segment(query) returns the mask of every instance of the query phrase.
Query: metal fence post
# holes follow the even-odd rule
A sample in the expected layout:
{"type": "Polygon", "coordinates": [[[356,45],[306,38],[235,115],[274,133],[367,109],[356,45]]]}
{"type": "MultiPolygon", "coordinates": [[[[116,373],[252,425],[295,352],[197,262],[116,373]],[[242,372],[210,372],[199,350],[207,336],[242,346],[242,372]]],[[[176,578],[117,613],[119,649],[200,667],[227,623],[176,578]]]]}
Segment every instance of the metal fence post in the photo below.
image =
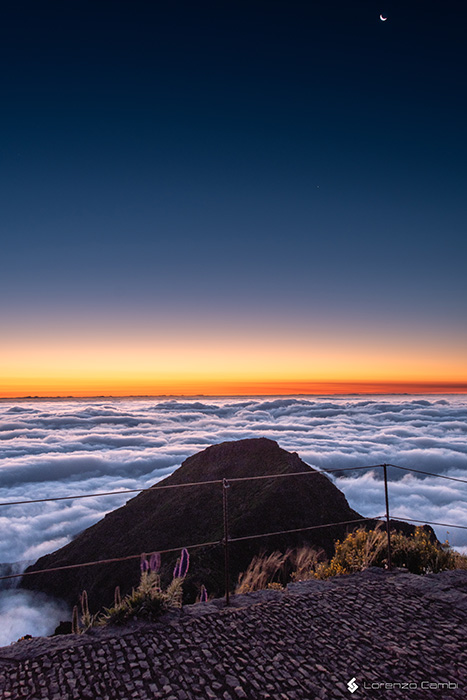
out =
{"type": "Polygon", "coordinates": [[[228,508],[228,501],[227,490],[230,486],[225,478],[223,480],[223,516],[224,538],[224,564],[225,586],[225,602],[227,606],[230,604],[230,585],[229,580],[230,576],[229,567],[229,531],[228,508]]]}
{"type": "Polygon", "coordinates": [[[385,494],[386,512],[386,520],[387,542],[387,559],[388,569],[391,570],[392,566],[390,533],[389,514],[388,484],[387,475],[387,465],[383,463],[384,481],[385,494]]]}

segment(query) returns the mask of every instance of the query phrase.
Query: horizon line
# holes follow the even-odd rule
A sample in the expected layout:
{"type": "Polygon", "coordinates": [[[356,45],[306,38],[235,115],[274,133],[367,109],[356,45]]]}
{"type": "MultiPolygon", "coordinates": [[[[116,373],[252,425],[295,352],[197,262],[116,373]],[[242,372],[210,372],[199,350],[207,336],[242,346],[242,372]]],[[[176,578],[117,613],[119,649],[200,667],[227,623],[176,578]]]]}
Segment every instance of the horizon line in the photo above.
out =
{"type": "Polygon", "coordinates": [[[293,396],[333,396],[412,395],[467,394],[467,382],[460,381],[308,381],[249,381],[208,383],[204,386],[198,382],[179,387],[170,386],[153,388],[148,386],[149,391],[143,391],[141,386],[116,386],[113,390],[108,387],[99,389],[91,388],[60,390],[45,387],[20,390],[11,387],[10,391],[0,390],[0,400],[27,400],[50,399],[50,400],[140,398],[189,398],[293,396]]]}
{"type": "Polygon", "coordinates": [[[330,392],[296,392],[282,393],[278,392],[270,393],[227,393],[205,394],[201,393],[193,394],[184,393],[176,394],[97,394],[69,395],[34,395],[0,396],[0,402],[15,401],[39,401],[54,400],[58,401],[75,400],[107,399],[111,400],[122,399],[209,399],[230,398],[234,399],[249,398],[322,397],[332,396],[339,397],[398,396],[438,396],[442,395],[457,396],[467,395],[467,390],[459,390],[457,391],[368,391],[330,392]]]}

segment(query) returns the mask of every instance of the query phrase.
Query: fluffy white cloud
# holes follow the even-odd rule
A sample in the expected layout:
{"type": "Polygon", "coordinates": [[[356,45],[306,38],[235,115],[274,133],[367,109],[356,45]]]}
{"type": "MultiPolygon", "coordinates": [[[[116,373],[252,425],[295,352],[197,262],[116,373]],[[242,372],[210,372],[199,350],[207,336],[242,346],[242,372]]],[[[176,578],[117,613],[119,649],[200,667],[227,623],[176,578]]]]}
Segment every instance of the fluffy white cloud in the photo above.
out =
{"type": "MultiPolygon", "coordinates": [[[[426,472],[467,478],[467,398],[462,396],[441,398],[385,397],[270,398],[183,400],[92,400],[0,402],[0,502],[147,487],[173,471],[184,459],[211,444],[250,437],[265,436],[275,440],[285,449],[298,452],[305,462],[320,469],[344,469],[388,463],[420,469],[426,472]]],[[[0,562],[25,562],[60,546],[127,500],[132,494],[61,502],[0,507],[0,562]]],[[[390,469],[390,506],[394,516],[467,525],[467,485],[390,469]]],[[[385,510],[380,469],[366,472],[342,472],[332,477],[345,493],[352,507],[366,515],[378,515],[385,510]]],[[[449,528],[449,539],[458,548],[467,547],[467,531],[449,528]]],[[[447,527],[435,528],[440,539],[445,539],[447,527]]]]}
{"type": "MultiPolygon", "coordinates": [[[[355,398],[287,398],[270,399],[148,400],[37,401],[0,404],[0,501],[20,500],[132,488],[144,488],[170,473],[188,456],[213,443],[263,435],[276,440],[286,449],[298,452],[307,463],[322,469],[345,469],[387,462],[435,473],[467,475],[467,400],[463,397],[435,398],[389,397],[355,398]]],[[[41,552],[54,547],[58,538],[69,538],[127,500],[116,496],[78,501],[0,508],[0,519],[9,534],[0,545],[0,562],[23,560],[37,545],[41,552]]],[[[391,469],[391,480],[397,481],[398,507],[406,502],[405,516],[415,493],[423,493],[423,507],[420,503],[412,516],[445,521],[451,513],[458,516],[458,504],[465,500],[463,485],[436,480],[437,486],[427,493],[427,478],[413,476],[409,482],[402,471],[391,469]],[[446,483],[450,483],[449,498],[442,508],[438,498],[446,483]]],[[[378,469],[373,476],[357,472],[336,482],[346,493],[352,506],[369,514],[379,509],[382,491],[378,469]]],[[[461,531],[455,539],[467,546],[467,538],[461,531]]]]}
{"type": "Polygon", "coordinates": [[[70,612],[64,604],[41,594],[31,592],[10,590],[0,593],[0,646],[4,646],[20,638],[25,634],[30,634],[34,636],[43,636],[52,634],[55,628],[61,620],[70,620],[70,612]]]}

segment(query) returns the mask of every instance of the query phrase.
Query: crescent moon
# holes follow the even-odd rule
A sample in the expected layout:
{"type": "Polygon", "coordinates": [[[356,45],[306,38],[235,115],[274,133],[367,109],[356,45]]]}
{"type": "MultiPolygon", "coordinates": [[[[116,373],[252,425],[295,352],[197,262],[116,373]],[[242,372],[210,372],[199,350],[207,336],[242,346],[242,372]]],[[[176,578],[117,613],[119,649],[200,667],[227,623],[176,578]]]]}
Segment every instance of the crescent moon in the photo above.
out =
{"type": "Polygon", "coordinates": [[[384,22],[387,21],[388,18],[387,17],[383,17],[382,13],[381,15],[380,13],[380,20],[384,22]]]}

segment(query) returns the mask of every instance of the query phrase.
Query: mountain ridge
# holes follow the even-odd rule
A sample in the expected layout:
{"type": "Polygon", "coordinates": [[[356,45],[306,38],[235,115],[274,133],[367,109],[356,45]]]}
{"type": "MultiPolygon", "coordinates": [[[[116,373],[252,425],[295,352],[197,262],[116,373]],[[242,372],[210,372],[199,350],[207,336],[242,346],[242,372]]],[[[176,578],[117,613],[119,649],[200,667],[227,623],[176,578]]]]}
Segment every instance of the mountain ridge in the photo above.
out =
{"type": "MultiPolygon", "coordinates": [[[[343,493],[324,475],[303,462],[297,454],[282,449],[275,441],[262,437],[220,443],[209,447],[186,459],[179,468],[154,486],[180,486],[180,488],[156,488],[142,492],[92,526],[80,533],[73,541],[56,551],[40,558],[27,572],[96,560],[136,555],[142,552],[157,551],[223,540],[223,483],[195,484],[199,482],[231,480],[228,492],[229,518],[229,534],[232,539],[273,532],[325,525],[329,526],[305,532],[264,537],[229,544],[231,584],[233,584],[255,554],[308,544],[322,548],[328,556],[332,556],[335,540],[343,538],[350,527],[328,524],[364,518],[350,507],[343,493]],[[238,479],[290,473],[288,478],[256,479],[234,482],[238,479]],[[293,476],[298,472],[309,472],[310,476],[293,476]]],[[[45,573],[25,577],[21,586],[48,593],[74,603],[84,588],[88,593],[91,607],[95,609],[111,604],[115,587],[119,585],[123,594],[138,583],[140,566],[133,560],[66,571],[45,573]]],[[[185,586],[188,600],[193,600],[202,583],[214,595],[222,594],[224,586],[223,547],[218,544],[193,550],[190,571],[185,586]]],[[[170,578],[175,555],[163,556],[163,578],[170,578]]]]}

